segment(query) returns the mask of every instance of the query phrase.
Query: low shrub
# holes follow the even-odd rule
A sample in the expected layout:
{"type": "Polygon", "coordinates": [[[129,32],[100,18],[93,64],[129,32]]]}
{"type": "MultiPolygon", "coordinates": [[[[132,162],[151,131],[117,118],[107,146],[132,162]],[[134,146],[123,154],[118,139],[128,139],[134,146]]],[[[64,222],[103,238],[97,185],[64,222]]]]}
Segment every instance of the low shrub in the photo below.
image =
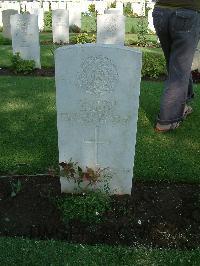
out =
{"type": "Polygon", "coordinates": [[[73,220],[78,220],[82,222],[85,222],[89,224],[101,222],[103,218],[103,214],[108,210],[111,208],[111,199],[108,194],[103,193],[99,191],[92,191],[86,193],[75,195],[68,195],[63,198],[56,201],[56,204],[59,209],[60,210],[62,215],[63,221],[67,223],[73,220]]]}
{"type": "Polygon", "coordinates": [[[123,12],[125,16],[130,17],[134,17],[133,12],[131,5],[131,4],[129,1],[125,6],[124,4],[123,12]]]}
{"type": "Polygon", "coordinates": [[[140,19],[137,24],[138,29],[137,32],[138,43],[136,44],[139,46],[145,47],[148,46],[147,36],[148,32],[148,29],[147,24],[145,19],[140,19]]]}
{"type": "Polygon", "coordinates": [[[49,32],[47,31],[52,31],[52,11],[47,11],[49,12],[45,12],[44,15],[44,31],[49,32]]]}
{"type": "Polygon", "coordinates": [[[110,8],[116,8],[116,1],[115,1],[110,4],[110,8]]]}
{"type": "Polygon", "coordinates": [[[12,55],[11,60],[11,68],[14,72],[15,73],[20,73],[27,74],[32,72],[35,68],[35,61],[33,60],[24,60],[21,58],[19,53],[15,53],[17,54],[12,55]]]}
{"type": "Polygon", "coordinates": [[[77,42],[77,35],[71,35],[73,36],[69,36],[69,40],[70,44],[76,44],[77,42]]]}
{"type": "Polygon", "coordinates": [[[76,43],[78,44],[91,43],[96,41],[96,36],[94,35],[90,36],[86,33],[81,33],[83,34],[79,34],[76,38],[76,43]]]}
{"type": "Polygon", "coordinates": [[[147,52],[144,52],[143,55],[143,60],[142,73],[142,77],[154,78],[158,78],[160,76],[166,75],[167,71],[166,70],[166,64],[165,59],[163,54],[147,52]]]}
{"type": "Polygon", "coordinates": [[[95,13],[95,4],[90,4],[88,7],[88,11],[91,13],[95,13]]]}
{"type": "Polygon", "coordinates": [[[70,33],[80,33],[81,31],[80,27],[76,26],[78,25],[72,24],[74,25],[70,25],[69,30],[70,33]]]}

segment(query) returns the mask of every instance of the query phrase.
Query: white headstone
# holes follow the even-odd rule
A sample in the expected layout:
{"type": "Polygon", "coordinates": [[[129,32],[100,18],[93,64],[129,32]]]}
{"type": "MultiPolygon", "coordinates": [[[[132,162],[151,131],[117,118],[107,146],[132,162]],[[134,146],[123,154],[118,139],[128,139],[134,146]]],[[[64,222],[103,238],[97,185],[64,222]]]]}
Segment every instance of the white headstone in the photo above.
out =
{"type": "Polygon", "coordinates": [[[3,27],[2,16],[2,8],[0,8],[0,27],[3,27]]]}
{"type": "MultiPolygon", "coordinates": [[[[95,170],[96,168],[107,169],[112,177],[109,181],[109,185],[111,194],[130,194],[132,186],[133,169],[137,126],[142,59],[141,52],[133,49],[112,45],[104,45],[86,44],[84,45],[65,46],[56,50],[55,55],[56,87],[58,142],[59,150],[59,162],[65,162],[71,159],[79,164],[84,169],[89,167],[95,170]]],[[[61,177],[61,188],[62,192],[73,192],[77,185],[71,180],[61,177]]]]}
{"type": "Polygon", "coordinates": [[[53,38],[53,42],[56,43],[69,43],[69,13],[67,10],[61,9],[56,9],[58,10],[54,10],[52,14],[52,24],[53,38]]]}
{"type": "Polygon", "coordinates": [[[51,10],[55,10],[59,8],[59,6],[58,2],[52,2],[50,3],[51,9],[51,10]]]}
{"type": "Polygon", "coordinates": [[[66,9],[67,7],[66,2],[61,1],[63,2],[59,1],[58,6],[59,9],[66,9]]]}
{"type": "Polygon", "coordinates": [[[32,2],[27,2],[26,5],[26,12],[29,12],[31,15],[33,6],[32,2]]]}
{"type": "Polygon", "coordinates": [[[11,15],[18,14],[18,11],[16,10],[10,9],[6,9],[8,10],[3,10],[2,13],[3,30],[3,37],[10,39],[11,39],[11,32],[10,17],[11,15]]]}
{"type": "Polygon", "coordinates": [[[34,9],[38,9],[42,7],[41,6],[40,2],[34,1],[33,0],[32,5],[34,9]]]}
{"type": "Polygon", "coordinates": [[[113,44],[124,45],[125,35],[125,16],[121,15],[109,14],[106,14],[102,15],[97,15],[97,43],[106,44],[113,44]]]}
{"type": "Polygon", "coordinates": [[[200,71],[200,42],[199,42],[197,47],[196,50],[194,57],[192,66],[192,70],[196,70],[200,71]]]}
{"type": "Polygon", "coordinates": [[[11,25],[12,41],[13,53],[15,54],[19,52],[21,57],[25,60],[34,60],[37,68],[41,68],[40,59],[40,52],[39,37],[39,33],[37,15],[21,14],[20,15],[16,15],[12,16],[10,21],[11,25]]]}
{"type": "Polygon", "coordinates": [[[22,12],[26,12],[26,7],[27,1],[22,1],[20,2],[21,10],[22,12]]]}
{"type": "Polygon", "coordinates": [[[133,11],[133,14],[136,14],[138,16],[145,16],[145,0],[135,0],[132,4],[131,2],[131,7],[133,11]]]}
{"type": "Polygon", "coordinates": [[[67,5],[67,9],[69,12],[69,23],[70,27],[72,25],[77,25],[80,29],[81,27],[81,8],[80,4],[76,4],[71,2],[68,2],[67,5]]]}
{"type": "Polygon", "coordinates": [[[43,2],[43,8],[44,12],[49,12],[50,9],[49,2],[43,2]]]}
{"type": "Polygon", "coordinates": [[[153,4],[149,5],[149,9],[150,8],[148,12],[148,28],[151,32],[155,33],[156,32],[154,27],[153,20],[153,16],[152,15],[155,3],[151,3],[153,4]]]}
{"type": "Polygon", "coordinates": [[[38,19],[38,26],[40,31],[43,31],[44,29],[44,12],[43,8],[33,8],[31,12],[31,14],[37,15],[38,19]]]}
{"type": "Polygon", "coordinates": [[[20,13],[20,3],[15,1],[10,2],[12,1],[4,1],[3,3],[2,1],[2,6],[3,10],[11,9],[19,11],[17,12],[20,13]]]}
{"type": "Polygon", "coordinates": [[[95,4],[95,10],[96,10],[98,14],[104,14],[105,9],[106,11],[107,6],[106,2],[102,1],[96,1],[95,4]]]}
{"type": "Polygon", "coordinates": [[[122,15],[123,15],[123,2],[117,1],[116,4],[116,9],[120,10],[122,15]]]}
{"type": "Polygon", "coordinates": [[[120,9],[114,8],[108,8],[110,9],[106,9],[104,12],[104,14],[111,14],[122,15],[123,13],[120,9]]]}
{"type": "Polygon", "coordinates": [[[88,8],[91,3],[88,1],[82,1],[81,4],[81,12],[86,13],[84,12],[88,12],[88,8]]]}

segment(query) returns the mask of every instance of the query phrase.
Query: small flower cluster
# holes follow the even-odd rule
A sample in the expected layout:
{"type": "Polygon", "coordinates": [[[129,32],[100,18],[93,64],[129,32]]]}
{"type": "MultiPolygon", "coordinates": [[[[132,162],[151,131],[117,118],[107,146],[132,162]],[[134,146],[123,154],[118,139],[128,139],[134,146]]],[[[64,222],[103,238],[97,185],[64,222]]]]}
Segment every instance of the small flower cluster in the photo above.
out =
{"type": "Polygon", "coordinates": [[[97,184],[97,183],[102,181],[102,177],[105,176],[105,170],[107,169],[102,169],[98,168],[94,170],[94,169],[88,167],[87,166],[85,171],[77,164],[79,163],[73,162],[70,158],[70,161],[68,162],[62,162],[58,164],[61,166],[60,175],[65,177],[69,179],[73,179],[75,183],[76,183],[80,186],[81,183],[85,181],[89,182],[88,183],[88,186],[92,186],[97,184]]]}

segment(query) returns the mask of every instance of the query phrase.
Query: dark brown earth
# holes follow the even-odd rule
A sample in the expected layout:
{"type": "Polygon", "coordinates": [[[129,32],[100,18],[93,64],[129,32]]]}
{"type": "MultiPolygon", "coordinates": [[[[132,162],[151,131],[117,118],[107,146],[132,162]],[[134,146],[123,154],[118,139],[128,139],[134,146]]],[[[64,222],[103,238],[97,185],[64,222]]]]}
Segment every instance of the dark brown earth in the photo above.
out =
{"type": "Polygon", "coordinates": [[[112,196],[112,210],[104,214],[104,222],[96,224],[83,223],[79,221],[72,221],[65,224],[62,220],[61,213],[53,203],[52,199],[56,197],[63,197],[60,192],[60,185],[58,177],[46,176],[23,176],[19,177],[4,177],[0,178],[0,236],[22,236],[34,239],[57,239],[75,243],[86,243],[91,244],[102,243],[116,245],[116,244],[132,246],[163,247],[185,249],[191,249],[200,246],[200,184],[181,184],[159,183],[150,183],[134,182],[132,196],[112,196]],[[11,185],[18,180],[20,180],[22,185],[20,190],[15,197],[11,197],[12,190],[11,185]]]}

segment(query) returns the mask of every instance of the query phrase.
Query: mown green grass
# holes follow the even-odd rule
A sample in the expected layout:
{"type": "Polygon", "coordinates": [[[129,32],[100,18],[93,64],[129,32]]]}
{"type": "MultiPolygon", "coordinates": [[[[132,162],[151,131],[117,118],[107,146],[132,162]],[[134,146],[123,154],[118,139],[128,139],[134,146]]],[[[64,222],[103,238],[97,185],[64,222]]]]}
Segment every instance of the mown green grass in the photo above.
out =
{"type": "Polygon", "coordinates": [[[138,127],[135,162],[134,172],[136,180],[141,179],[146,181],[151,180],[164,180],[171,181],[200,182],[200,141],[199,143],[200,135],[198,128],[200,113],[199,105],[200,103],[200,86],[195,85],[196,98],[191,104],[194,110],[194,113],[186,119],[178,129],[172,132],[163,134],[164,133],[156,133],[153,128],[155,122],[156,116],[159,111],[160,98],[162,91],[163,83],[159,82],[142,82],[138,127]]]}
{"type": "Polygon", "coordinates": [[[21,169],[20,171],[30,173],[43,172],[47,172],[47,167],[53,164],[57,166],[57,142],[56,121],[55,90],[54,79],[47,78],[17,77],[0,77],[0,93],[1,97],[0,106],[0,159],[0,173],[7,173],[21,169]]]}
{"type": "MultiPolygon", "coordinates": [[[[45,173],[50,166],[56,167],[58,163],[57,134],[56,123],[55,87],[53,78],[17,77],[0,77],[0,93],[1,97],[0,106],[0,174],[6,174],[13,171],[20,173],[45,173]]],[[[154,181],[165,180],[167,181],[200,182],[200,131],[198,130],[200,111],[198,107],[200,104],[200,86],[195,85],[196,97],[192,105],[194,109],[194,113],[183,123],[181,127],[171,133],[161,134],[155,132],[153,128],[156,116],[159,110],[159,103],[163,85],[162,82],[157,82],[143,81],[141,85],[141,91],[137,139],[134,174],[136,180],[154,181]]]]}
{"type": "Polygon", "coordinates": [[[37,241],[18,238],[0,238],[0,264],[3,266],[38,266],[42,265],[45,266],[49,265],[56,266],[71,266],[75,265],[84,266],[99,266],[103,265],[114,266],[120,266],[124,265],[137,266],[200,266],[200,250],[198,249],[190,251],[167,250],[151,249],[137,248],[139,249],[124,247],[115,247],[104,245],[97,245],[91,246],[79,244],[75,245],[57,241],[37,241]]]}
{"type": "MultiPolygon", "coordinates": [[[[58,46],[51,44],[47,44],[49,45],[42,45],[40,46],[41,60],[41,64],[43,68],[54,67],[54,56],[53,52],[56,48],[58,46]]],[[[12,46],[10,45],[0,45],[0,67],[2,68],[6,67],[10,67],[11,65],[12,50],[12,46]]],[[[152,53],[162,53],[162,52],[160,48],[138,48],[141,49],[143,51],[148,51],[152,53]]],[[[137,39],[137,36],[133,34],[130,34],[126,36],[126,39],[127,41],[131,39],[132,39],[134,43],[137,39]]],[[[149,36],[149,40],[152,40],[152,36],[150,34],[149,36]]]]}

